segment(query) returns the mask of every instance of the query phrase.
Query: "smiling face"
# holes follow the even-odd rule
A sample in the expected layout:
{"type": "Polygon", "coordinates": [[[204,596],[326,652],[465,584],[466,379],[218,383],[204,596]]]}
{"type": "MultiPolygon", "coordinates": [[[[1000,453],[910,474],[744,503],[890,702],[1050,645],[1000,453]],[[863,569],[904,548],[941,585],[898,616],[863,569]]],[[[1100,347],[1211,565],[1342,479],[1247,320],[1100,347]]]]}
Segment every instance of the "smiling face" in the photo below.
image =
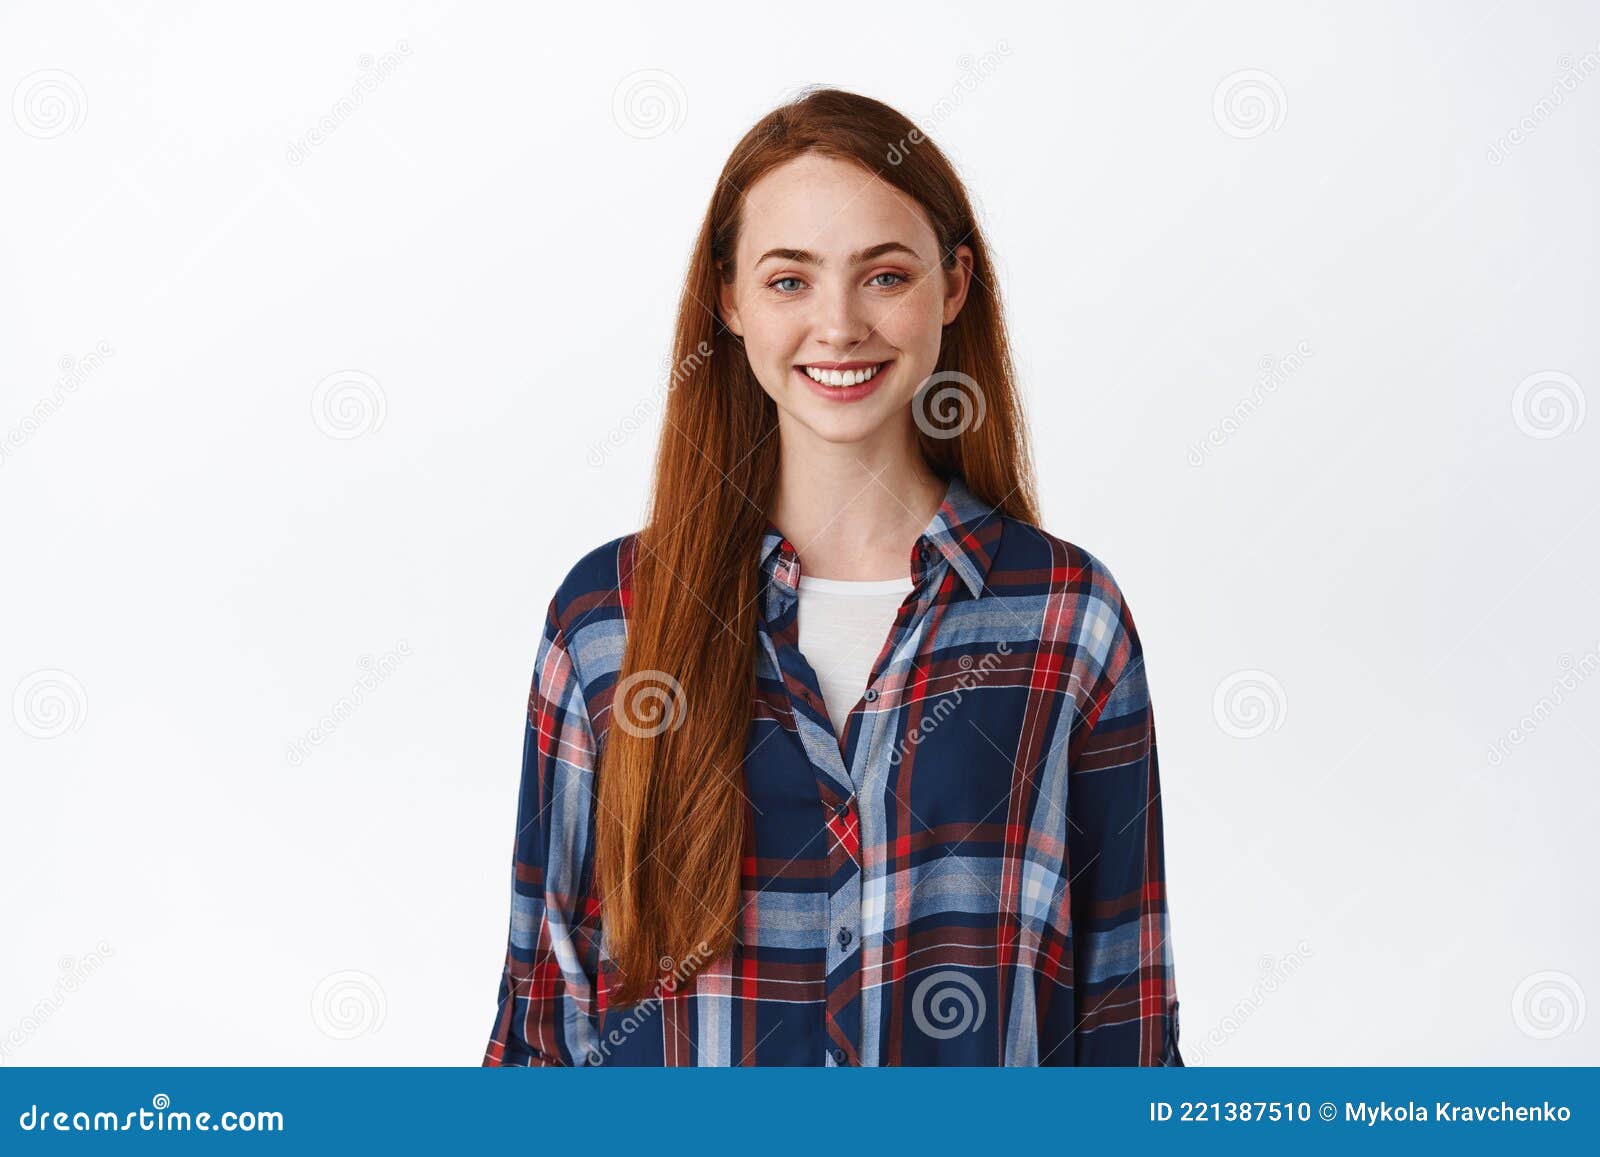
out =
{"type": "Polygon", "coordinates": [[[942,268],[937,239],[922,208],[906,194],[851,162],[809,153],[770,170],[746,192],[734,261],[736,276],[720,290],[721,317],[742,340],[754,374],[780,411],[780,426],[787,438],[803,430],[829,443],[856,443],[883,438],[913,438],[910,404],[916,389],[937,367],[943,326],[956,319],[970,283],[972,252],[965,244],[956,248],[954,269],[942,268]]]}

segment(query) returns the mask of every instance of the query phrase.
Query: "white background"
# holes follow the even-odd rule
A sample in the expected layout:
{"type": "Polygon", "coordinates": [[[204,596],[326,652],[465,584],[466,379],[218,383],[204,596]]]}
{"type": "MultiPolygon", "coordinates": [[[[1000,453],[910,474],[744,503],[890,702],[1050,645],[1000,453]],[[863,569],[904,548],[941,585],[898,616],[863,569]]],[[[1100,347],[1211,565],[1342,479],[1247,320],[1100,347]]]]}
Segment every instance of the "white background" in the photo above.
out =
{"type": "Polygon", "coordinates": [[[8,3],[0,29],[0,396],[0,898],[0,1053],[5,1064],[477,1064],[490,1030],[505,941],[523,715],[537,633],[554,586],[582,551],[638,526],[653,452],[672,317],[691,241],[726,153],[754,120],[801,85],[825,81],[887,99],[933,134],[969,182],[998,261],[1041,467],[1046,526],[1110,564],[1145,640],[1160,746],[1182,1045],[1189,1064],[1599,1064],[1595,823],[1600,737],[1600,391],[1596,279],[1600,9],[1580,3],[1057,6],[920,2],[770,6],[273,4],[250,14],[182,4],[8,3]],[[409,651],[298,766],[285,753],[358,684],[363,662],[409,651]],[[1262,363],[1311,351],[1263,393],[1262,363]]]}

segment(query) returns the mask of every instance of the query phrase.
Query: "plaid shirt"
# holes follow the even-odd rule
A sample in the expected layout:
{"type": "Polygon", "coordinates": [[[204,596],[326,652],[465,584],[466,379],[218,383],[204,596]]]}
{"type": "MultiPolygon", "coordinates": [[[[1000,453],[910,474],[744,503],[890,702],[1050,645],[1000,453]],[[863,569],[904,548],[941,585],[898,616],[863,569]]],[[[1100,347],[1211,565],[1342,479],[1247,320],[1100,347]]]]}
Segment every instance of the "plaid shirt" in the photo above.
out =
{"type": "Polygon", "coordinates": [[[741,930],[734,950],[634,1005],[607,1004],[612,962],[602,951],[602,911],[592,891],[594,772],[615,714],[629,707],[613,701],[623,649],[636,534],[594,549],[573,567],[549,606],[529,699],[513,868],[509,941],[485,1065],[1183,1065],[1165,889],[1157,749],[1141,646],[1126,604],[1105,565],[1086,551],[988,507],[957,477],[909,557],[915,590],[907,596],[841,737],[832,729],[814,673],[797,647],[799,555],[769,523],[758,561],[765,578],[758,624],[757,691],[743,770],[747,799],[741,930]]]}

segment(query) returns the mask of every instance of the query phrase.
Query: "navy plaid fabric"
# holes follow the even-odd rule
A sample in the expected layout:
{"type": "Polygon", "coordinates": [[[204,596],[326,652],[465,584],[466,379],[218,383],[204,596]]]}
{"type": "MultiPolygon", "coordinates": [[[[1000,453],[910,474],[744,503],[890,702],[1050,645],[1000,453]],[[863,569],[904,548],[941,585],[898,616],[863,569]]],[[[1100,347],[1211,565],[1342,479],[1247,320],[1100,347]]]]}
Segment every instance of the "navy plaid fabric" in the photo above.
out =
{"type": "Polygon", "coordinates": [[[770,523],[757,561],[765,580],[758,624],[757,693],[743,770],[747,816],[740,942],[683,982],[662,984],[646,1001],[624,1006],[607,1000],[614,969],[602,946],[603,913],[592,889],[595,768],[611,725],[628,725],[631,695],[686,711],[669,676],[618,686],[637,535],[626,535],[594,549],[572,568],[550,604],[530,692],[515,843],[509,941],[485,1065],[1182,1065],[1164,873],[1157,747],[1141,646],[1125,601],[1105,565],[1083,549],[995,511],[956,477],[909,558],[914,590],[905,600],[841,737],[830,724],[815,674],[796,646],[799,556],[770,523]]]}

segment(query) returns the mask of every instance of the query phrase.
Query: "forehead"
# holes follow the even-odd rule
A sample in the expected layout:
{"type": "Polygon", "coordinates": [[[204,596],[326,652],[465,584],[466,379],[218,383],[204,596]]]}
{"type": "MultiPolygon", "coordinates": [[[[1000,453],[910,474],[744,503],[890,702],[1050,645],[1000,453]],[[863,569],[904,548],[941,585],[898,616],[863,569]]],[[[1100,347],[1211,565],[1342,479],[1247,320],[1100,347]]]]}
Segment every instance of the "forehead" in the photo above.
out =
{"type": "Polygon", "coordinates": [[[744,264],[770,248],[808,249],[826,260],[843,260],[846,254],[883,241],[898,240],[913,247],[925,260],[933,261],[937,241],[922,209],[909,195],[853,163],[809,153],[770,170],[745,192],[738,249],[738,263],[744,264]]]}

